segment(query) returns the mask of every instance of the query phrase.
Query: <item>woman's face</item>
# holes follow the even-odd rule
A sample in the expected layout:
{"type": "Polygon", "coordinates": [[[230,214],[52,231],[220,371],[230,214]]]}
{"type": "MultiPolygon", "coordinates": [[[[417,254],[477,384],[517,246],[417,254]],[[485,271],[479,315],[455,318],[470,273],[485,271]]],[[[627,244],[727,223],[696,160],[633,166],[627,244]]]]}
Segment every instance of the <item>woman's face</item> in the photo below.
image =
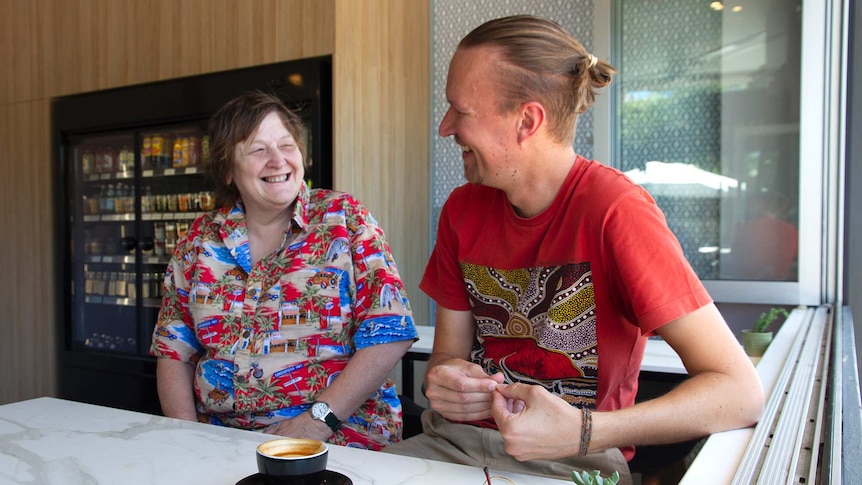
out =
{"type": "Polygon", "coordinates": [[[231,178],[226,182],[235,184],[248,212],[285,210],[294,202],[304,181],[304,167],[301,153],[294,139],[276,112],[270,112],[261,122],[253,133],[246,139],[236,145],[234,149],[234,160],[231,178]]]}

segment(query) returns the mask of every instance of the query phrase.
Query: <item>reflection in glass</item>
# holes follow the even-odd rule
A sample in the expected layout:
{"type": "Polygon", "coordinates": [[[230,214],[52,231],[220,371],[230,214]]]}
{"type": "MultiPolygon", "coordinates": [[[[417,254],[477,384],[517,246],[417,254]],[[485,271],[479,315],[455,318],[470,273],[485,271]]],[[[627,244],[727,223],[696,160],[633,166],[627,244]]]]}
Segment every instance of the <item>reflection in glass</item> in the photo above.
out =
{"type": "Polygon", "coordinates": [[[665,213],[690,262],[702,279],[788,281],[797,280],[799,184],[799,129],[801,4],[798,0],[736,1],[737,9],[710,7],[710,3],[688,0],[627,0],[618,2],[620,53],[620,92],[619,135],[620,168],[649,191],[665,213]]]}

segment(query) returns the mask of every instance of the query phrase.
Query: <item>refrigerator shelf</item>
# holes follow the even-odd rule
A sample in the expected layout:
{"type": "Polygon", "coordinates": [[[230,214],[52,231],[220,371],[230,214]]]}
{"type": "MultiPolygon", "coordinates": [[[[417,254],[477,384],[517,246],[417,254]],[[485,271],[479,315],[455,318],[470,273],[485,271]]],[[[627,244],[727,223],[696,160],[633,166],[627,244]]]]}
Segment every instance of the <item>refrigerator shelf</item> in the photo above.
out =
{"type": "Polygon", "coordinates": [[[130,306],[132,307],[136,305],[136,299],[123,297],[106,296],[96,295],[85,295],[85,303],[103,304],[107,305],[126,306],[130,306]]]}
{"type": "Polygon", "coordinates": [[[106,263],[129,264],[134,264],[137,258],[133,255],[89,255],[85,257],[85,262],[90,263],[106,263]]]}
{"type": "Polygon", "coordinates": [[[134,221],[135,217],[134,213],[125,213],[121,214],[85,215],[84,214],[83,219],[84,222],[105,222],[116,221],[125,222],[134,221]]]}
{"type": "MultiPolygon", "coordinates": [[[[97,295],[86,295],[84,299],[85,303],[109,305],[128,307],[133,307],[137,304],[137,300],[133,298],[129,298],[97,295]]],[[[140,300],[143,307],[152,308],[159,308],[161,304],[161,299],[149,298],[144,298],[140,300]]]]}
{"type": "Polygon", "coordinates": [[[142,171],[142,178],[148,178],[164,176],[169,176],[192,175],[203,174],[204,170],[200,167],[193,166],[189,167],[181,167],[158,169],[148,169],[142,171]]]}
{"type": "Polygon", "coordinates": [[[135,175],[133,171],[123,171],[121,172],[111,172],[99,173],[83,174],[83,182],[102,182],[116,180],[133,179],[135,175]]]}
{"type": "Polygon", "coordinates": [[[145,213],[141,215],[141,220],[146,221],[171,220],[194,220],[205,212],[173,212],[171,213],[145,213]]]}

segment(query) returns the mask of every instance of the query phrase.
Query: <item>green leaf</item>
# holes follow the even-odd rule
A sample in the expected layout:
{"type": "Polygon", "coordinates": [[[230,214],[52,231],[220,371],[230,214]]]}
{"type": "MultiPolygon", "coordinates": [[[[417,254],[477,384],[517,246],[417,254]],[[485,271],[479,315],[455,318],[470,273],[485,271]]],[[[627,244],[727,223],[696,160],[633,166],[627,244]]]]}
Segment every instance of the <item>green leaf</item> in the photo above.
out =
{"type": "Polygon", "coordinates": [[[572,471],[572,481],[578,485],[616,485],[619,480],[619,472],[615,471],[610,477],[606,478],[602,477],[599,470],[595,470],[591,472],[581,471],[572,471]]]}

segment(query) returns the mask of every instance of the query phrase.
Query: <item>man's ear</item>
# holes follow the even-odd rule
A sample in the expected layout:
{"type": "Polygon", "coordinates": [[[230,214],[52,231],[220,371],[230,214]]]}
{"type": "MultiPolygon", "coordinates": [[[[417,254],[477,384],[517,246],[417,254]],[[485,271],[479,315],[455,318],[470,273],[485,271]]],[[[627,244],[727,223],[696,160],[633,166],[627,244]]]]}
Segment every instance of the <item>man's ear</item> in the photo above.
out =
{"type": "Polygon", "coordinates": [[[518,141],[522,142],[536,135],[539,130],[543,127],[546,121],[546,115],[544,107],[538,102],[532,101],[523,104],[520,109],[520,122],[518,132],[518,141]]]}

